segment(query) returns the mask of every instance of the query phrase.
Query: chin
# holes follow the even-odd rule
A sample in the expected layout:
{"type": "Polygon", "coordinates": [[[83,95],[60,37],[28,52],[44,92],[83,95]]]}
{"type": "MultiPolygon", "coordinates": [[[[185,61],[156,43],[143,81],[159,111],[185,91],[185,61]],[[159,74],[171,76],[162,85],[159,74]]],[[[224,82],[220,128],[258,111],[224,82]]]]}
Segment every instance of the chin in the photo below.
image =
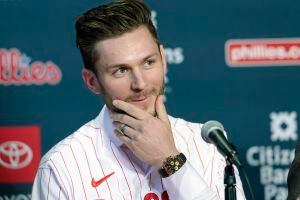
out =
{"type": "Polygon", "coordinates": [[[148,109],[147,112],[153,116],[154,116],[158,115],[156,114],[156,110],[154,109],[148,109]]]}
{"type": "Polygon", "coordinates": [[[156,115],[156,112],[154,108],[152,107],[149,108],[148,106],[136,106],[138,107],[142,110],[154,116],[156,115]]]}

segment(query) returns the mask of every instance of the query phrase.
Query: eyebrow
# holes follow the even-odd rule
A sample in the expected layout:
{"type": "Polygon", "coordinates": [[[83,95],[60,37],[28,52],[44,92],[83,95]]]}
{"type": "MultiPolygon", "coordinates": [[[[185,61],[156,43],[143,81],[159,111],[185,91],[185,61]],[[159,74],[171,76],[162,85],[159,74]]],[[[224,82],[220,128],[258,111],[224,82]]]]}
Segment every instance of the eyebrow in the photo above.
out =
{"type": "MultiPolygon", "coordinates": [[[[129,67],[130,65],[123,63],[123,64],[121,63],[119,64],[115,64],[109,65],[105,67],[107,71],[111,70],[115,68],[122,67],[120,66],[125,67],[129,67]]],[[[142,59],[142,61],[138,64],[142,64],[143,63],[150,58],[155,57],[153,56],[158,56],[158,55],[157,51],[156,53],[153,53],[149,55],[142,59]]]]}

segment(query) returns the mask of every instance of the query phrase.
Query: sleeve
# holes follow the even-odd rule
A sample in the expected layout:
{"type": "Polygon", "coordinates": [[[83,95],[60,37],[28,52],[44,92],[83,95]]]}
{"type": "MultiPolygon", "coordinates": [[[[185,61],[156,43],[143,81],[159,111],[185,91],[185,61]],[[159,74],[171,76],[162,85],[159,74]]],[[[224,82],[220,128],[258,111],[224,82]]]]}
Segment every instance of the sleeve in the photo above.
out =
{"type": "Polygon", "coordinates": [[[215,200],[219,199],[216,193],[209,188],[207,184],[203,179],[191,165],[188,161],[176,172],[176,173],[166,178],[163,178],[163,182],[165,187],[168,192],[169,197],[170,199],[179,200],[198,200],[202,199],[209,200],[215,200]]]}
{"type": "MultiPolygon", "coordinates": [[[[171,200],[218,200],[216,199],[225,200],[224,171],[226,164],[225,158],[220,154],[215,146],[204,141],[201,136],[202,124],[183,122],[185,121],[180,121],[173,126],[175,144],[178,150],[186,155],[187,161],[177,172],[167,178],[163,178],[163,184],[171,200]]],[[[242,183],[239,176],[238,170],[235,167],[236,189],[236,194],[237,200],[246,200],[244,193],[242,183]]]]}
{"type": "Polygon", "coordinates": [[[61,186],[55,174],[51,168],[39,168],[36,175],[33,186],[32,191],[32,200],[36,200],[47,199],[49,200],[60,199],[60,200],[69,199],[67,194],[66,193],[63,186],[61,186]]]}
{"type": "MultiPolygon", "coordinates": [[[[165,187],[168,192],[170,199],[179,200],[214,200],[225,199],[225,195],[224,193],[225,187],[223,183],[224,179],[224,174],[219,177],[218,181],[215,185],[216,191],[209,187],[205,181],[197,172],[191,165],[187,160],[185,165],[178,171],[174,174],[166,178],[163,178],[163,182],[165,187]]],[[[236,190],[237,200],[246,200],[244,193],[241,180],[238,172],[235,167],[236,186],[236,190]]]]}

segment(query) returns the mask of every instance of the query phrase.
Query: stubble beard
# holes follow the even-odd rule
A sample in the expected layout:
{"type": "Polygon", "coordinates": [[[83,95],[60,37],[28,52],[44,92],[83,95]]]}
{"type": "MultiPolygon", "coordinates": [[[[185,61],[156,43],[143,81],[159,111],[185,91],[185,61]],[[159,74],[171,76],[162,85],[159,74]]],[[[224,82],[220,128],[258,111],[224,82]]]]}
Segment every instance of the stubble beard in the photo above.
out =
{"type": "MultiPolygon", "coordinates": [[[[155,100],[154,105],[148,105],[154,107],[154,110],[152,111],[148,111],[144,109],[142,109],[150,113],[151,115],[156,116],[155,104],[156,100],[159,95],[163,95],[164,93],[165,86],[164,82],[163,82],[159,89],[152,88],[152,89],[139,92],[137,92],[125,98],[123,101],[128,102],[132,99],[138,98],[141,97],[146,97],[148,98],[152,96],[155,96],[155,100]]],[[[103,99],[107,107],[112,111],[116,113],[124,114],[128,114],[124,112],[124,111],[117,108],[112,104],[113,99],[109,98],[107,93],[104,89],[102,95],[103,95],[103,99]]]]}

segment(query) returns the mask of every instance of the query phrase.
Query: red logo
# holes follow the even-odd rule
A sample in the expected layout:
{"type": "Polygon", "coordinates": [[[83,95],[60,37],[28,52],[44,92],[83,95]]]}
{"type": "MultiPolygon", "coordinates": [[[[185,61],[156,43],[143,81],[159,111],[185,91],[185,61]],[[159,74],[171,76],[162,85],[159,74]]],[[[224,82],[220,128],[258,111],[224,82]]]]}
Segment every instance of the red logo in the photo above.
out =
{"type": "Polygon", "coordinates": [[[162,200],[169,200],[169,197],[167,191],[164,191],[162,194],[162,200]]]}
{"type": "Polygon", "coordinates": [[[37,126],[18,126],[14,127],[0,127],[0,183],[29,183],[33,182],[39,163],[41,157],[40,152],[40,128],[37,126]]]}
{"type": "Polygon", "coordinates": [[[97,181],[93,180],[95,179],[93,178],[91,183],[93,187],[97,187],[101,184],[116,172],[112,172],[112,173],[104,177],[97,181]]]}
{"type": "Polygon", "coordinates": [[[144,200],[159,200],[159,197],[154,193],[147,193],[149,194],[145,195],[144,200]]]}
{"type": "Polygon", "coordinates": [[[22,142],[18,141],[8,141],[1,144],[0,145],[0,156],[1,154],[0,161],[0,165],[1,165],[9,169],[20,169],[26,167],[32,161],[33,155],[31,148],[26,144],[22,142]]]}
{"type": "Polygon", "coordinates": [[[58,84],[61,80],[62,74],[60,70],[57,65],[55,65],[52,61],[48,61],[45,63],[38,61],[31,62],[31,58],[26,55],[25,53],[21,53],[18,49],[14,48],[9,50],[5,49],[0,49],[0,84],[7,85],[12,85],[10,84],[19,85],[29,85],[33,84],[40,85],[47,84],[54,85],[58,84]]]}
{"type": "MultiPolygon", "coordinates": [[[[144,198],[144,200],[159,200],[159,199],[158,195],[152,192],[147,194],[146,194],[144,198]]],[[[164,191],[161,195],[161,200],[169,200],[169,197],[167,191],[164,191]]]]}
{"type": "Polygon", "coordinates": [[[300,65],[300,38],[289,39],[256,39],[234,40],[228,40],[225,45],[225,50],[226,62],[228,66],[233,67],[240,67],[263,66],[273,66],[296,65],[300,65]]]}

